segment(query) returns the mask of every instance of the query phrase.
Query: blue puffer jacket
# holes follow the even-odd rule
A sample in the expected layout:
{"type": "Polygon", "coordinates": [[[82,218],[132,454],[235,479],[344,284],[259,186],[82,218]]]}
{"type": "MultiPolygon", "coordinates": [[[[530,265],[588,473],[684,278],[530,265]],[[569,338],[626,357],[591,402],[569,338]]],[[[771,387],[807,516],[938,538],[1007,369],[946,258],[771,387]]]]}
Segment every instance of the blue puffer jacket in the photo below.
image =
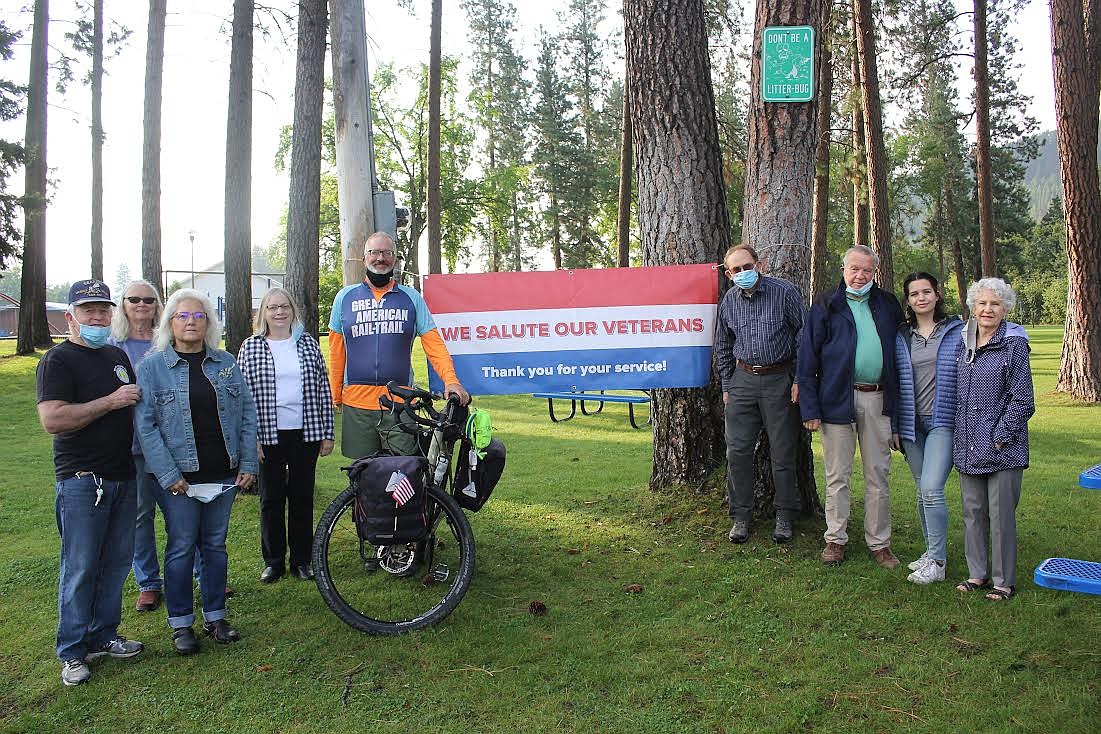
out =
{"type": "MultiPolygon", "coordinates": [[[[802,420],[818,420],[832,424],[849,424],[855,422],[853,391],[856,349],[856,324],[846,300],[846,288],[843,280],[835,291],[825,293],[813,303],[804,324],[797,359],[797,381],[799,385],[799,404],[802,420]]],[[[894,295],[881,289],[876,285],[869,292],[869,305],[880,339],[883,355],[884,415],[890,415],[894,431],[898,398],[898,379],[895,356],[897,325],[904,320],[901,308],[894,295]]]]}
{"type": "MultiPolygon", "coordinates": [[[[957,376],[957,357],[963,347],[962,333],[963,323],[957,316],[951,316],[945,322],[937,353],[933,413],[933,428],[954,426],[955,416],[957,376]]],[[[901,438],[912,441],[916,440],[916,398],[910,350],[911,328],[908,323],[900,324],[896,344],[896,358],[899,380],[898,432],[901,438]]]]}
{"type": "Polygon", "coordinates": [[[1030,349],[1027,333],[1020,325],[1003,321],[985,347],[975,348],[977,325],[972,319],[965,328],[963,349],[958,357],[957,399],[953,453],[955,466],[961,474],[981,475],[1009,469],[1026,468],[1029,462],[1027,421],[1035,411],[1033,388],[1029,357],[1030,349]]]}
{"type": "MultiPolygon", "coordinates": [[[[151,353],[141,362],[138,372],[138,381],[142,394],[135,411],[138,436],[146,461],[147,470],[154,475],[165,490],[181,479],[183,472],[195,472],[200,469],[191,413],[189,391],[189,365],[170,346],[161,351],[151,353]]],[[[222,350],[208,349],[202,363],[202,371],[214,388],[217,400],[220,424],[230,464],[240,473],[257,474],[257,418],[254,400],[232,355],[222,350]]]]}

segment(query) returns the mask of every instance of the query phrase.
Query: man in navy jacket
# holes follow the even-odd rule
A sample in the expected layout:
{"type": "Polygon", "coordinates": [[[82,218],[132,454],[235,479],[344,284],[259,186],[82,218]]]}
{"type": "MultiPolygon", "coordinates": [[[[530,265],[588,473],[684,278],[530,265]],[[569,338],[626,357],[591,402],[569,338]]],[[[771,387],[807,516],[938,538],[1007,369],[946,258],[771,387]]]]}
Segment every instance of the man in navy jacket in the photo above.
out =
{"type": "Polygon", "coordinates": [[[838,288],[817,298],[810,311],[802,333],[797,362],[800,412],[806,429],[821,432],[826,474],[826,545],[821,556],[823,562],[835,566],[844,560],[850,504],[850,481],[856,445],[859,441],[865,480],[865,540],[876,561],[885,569],[900,565],[890,548],[891,532],[888,477],[892,449],[898,446],[896,415],[899,397],[894,351],[897,326],[904,318],[896,296],[879,288],[873,281],[879,258],[869,247],[856,246],[846,251],[843,260],[843,279],[838,288]]]}

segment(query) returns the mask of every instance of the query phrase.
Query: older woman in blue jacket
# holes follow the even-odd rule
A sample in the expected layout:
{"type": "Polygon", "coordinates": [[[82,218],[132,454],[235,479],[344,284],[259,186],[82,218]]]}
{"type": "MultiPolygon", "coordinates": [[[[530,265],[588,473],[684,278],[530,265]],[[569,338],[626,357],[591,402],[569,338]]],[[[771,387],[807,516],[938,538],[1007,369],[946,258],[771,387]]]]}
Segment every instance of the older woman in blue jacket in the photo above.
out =
{"type": "Polygon", "coordinates": [[[904,453],[918,489],[918,513],[925,541],[925,549],[920,558],[910,564],[912,572],[907,579],[915,584],[927,584],[944,580],[945,572],[948,513],[944,490],[947,477],[952,467],[957,373],[956,359],[962,345],[961,332],[964,323],[957,317],[948,317],[937,279],[927,272],[915,272],[906,277],[903,285],[906,301],[907,321],[899,327],[896,345],[900,392],[898,427],[904,453]]]}
{"type": "Polygon", "coordinates": [[[1022,326],[1006,321],[1005,315],[1015,306],[1016,296],[1010,285],[998,278],[984,278],[970,286],[966,299],[972,315],[965,328],[963,350],[958,358],[957,399],[953,446],[954,462],[960,474],[965,534],[965,551],[970,577],[956,587],[962,593],[987,588],[986,599],[1005,602],[1015,594],[1017,549],[1015,513],[1020,497],[1023,470],[1029,463],[1027,420],[1035,413],[1028,336],[1022,326]]]}
{"type": "Polygon", "coordinates": [[[229,520],[236,489],[251,487],[258,471],[255,403],[232,355],[218,348],[222,329],[209,298],[195,290],[179,290],[166,302],[154,350],[139,366],[138,379],[143,395],[136,411],[138,431],[148,471],[156,477],[158,501],[164,517],[167,536],[165,559],[165,599],[176,652],[186,656],[199,650],[192,628],[195,619],[192,572],[195,549],[199,550],[204,568],[200,583],[205,633],[221,644],[235,642],[241,637],[226,620],[225,589],[228,560],[226,542],[229,520]]]}

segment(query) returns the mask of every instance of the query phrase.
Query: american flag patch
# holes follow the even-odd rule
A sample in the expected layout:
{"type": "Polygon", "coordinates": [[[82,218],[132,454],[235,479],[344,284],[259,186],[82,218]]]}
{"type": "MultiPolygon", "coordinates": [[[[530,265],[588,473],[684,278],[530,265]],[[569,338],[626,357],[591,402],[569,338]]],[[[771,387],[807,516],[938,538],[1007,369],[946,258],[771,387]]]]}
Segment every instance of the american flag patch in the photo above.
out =
{"type": "Polygon", "coordinates": [[[402,506],[415,496],[415,491],[413,486],[408,477],[402,472],[398,471],[394,471],[391,476],[387,485],[386,490],[393,498],[398,506],[402,506]]]}

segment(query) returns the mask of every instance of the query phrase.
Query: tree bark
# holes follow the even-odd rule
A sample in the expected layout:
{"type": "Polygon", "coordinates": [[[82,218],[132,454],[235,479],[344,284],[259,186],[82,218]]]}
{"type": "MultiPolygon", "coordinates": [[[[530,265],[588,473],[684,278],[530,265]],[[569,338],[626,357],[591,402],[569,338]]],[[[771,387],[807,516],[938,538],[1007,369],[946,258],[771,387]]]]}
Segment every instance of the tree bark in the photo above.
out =
{"type": "Polygon", "coordinates": [[[630,235],[633,163],[633,140],[630,111],[629,94],[624,89],[623,102],[621,151],[619,177],[617,224],[617,267],[630,267],[630,235]]]}
{"type": "MultiPolygon", "coordinates": [[[[816,211],[816,159],[823,129],[819,116],[828,118],[829,96],[825,96],[826,114],[822,115],[819,106],[823,97],[821,91],[817,103],[764,103],[761,94],[761,40],[765,26],[809,25],[820,30],[827,24],[829,5],[824,0],[757,0],[750,82],[751,97],[749,115],[742,241],[755,247],[767,273],[790,281],[798,287],[808,305],[810,291],[812,218],[816,211]]],[[[754,466],[755,514],[760,517],[773,517],[774,486],[767,437],[763,429],[758,436],[754,466]]],[[[798,483],[803,514],[822,514],[814,477],[810,435],[802,430],[798,466],[798,483]]],[[[816,52],[821,87],[822,66],[828,66],[827,38],[818,37],[816,52]]],[[[828,121],[824,131],[828,137],[828,121]]]]}
{"type": "Polygon", "coordinates": [[[370,113],[365,20],[363,3],[352,0],[329,0],[333,72],[334,124],[344,281],[346,285],[360,283],[364,280],[363,254],[366,238],[374,232],[373,198],[375,175],[370,136],[370,113]]]}
{"type": "Polygon", "coordinates": [[[852,129],[853,168],[852,173],[853,205],[853,246],[869,246],[867,179],[867,162],[864,121],[863,99],[861,85],[860,66],[856,40],[857,33],[855,0],[852,0],[850,16],[851,36],[850,53],[853,109],[851,113],[852,129]]]}
{"type": "Polygon", "coordinates": [[[92,140],[91,159],[91,276],[103,281],[103,240],[102,235],[103,213],[103,172],[102,159],[104,135],[102,125],[102,91],[104,46],[103,28],[104,0],[93,0],[93,41],[91,91],[91,136],[92,140]]]}
{"type": "Polygon", "coordinates": [[[984,276],[997,276],[993,213],[993,192],[990,141],[990,90],[988,65],[987,0],[973,0],[975,59],[974,69],[976,128],[976,180],[978,204],[981,271],[984,276]]]}
{"type": "Polygon", "coordinates": [[[327,15],[327,0],[298,0],[298,37],[287,229],[286,287],[298,304],[301,323],[316,337],[319,333],[319,307],[320,171],[321,167],[324,64],[326,47],[327,15]]]}
{"type": "Polygon", "coordinates": [[[1056,389],[1082,401],[1101,402],[1101,198],[1097,166],[1099,73],[1101,69],[1101,0],[1050,0],[1057,134],[1063,196],[1069,287],[1064,341],[1056,389]]]}
{"type": "Polygon", "coordinates": [[[163,70],[167,0],[149,0],[144,99],[142,186],[142,278],[163,289],[165,285],[162,281],[162,241],[160,207],[161,185],[161,133],[163,70]]]}
{"type": "MultiPolygon", "coordinates": [[[[631,122],[635,137],[638,203],[644,265],[716,262],[730,243],[729,216],[726,205],[702,0],[626,0],[624,13],[631,122]]],[[[699,482],[721,463],[725,450],[719,393],[714,382],[709,388],[656,390],[653,397],[653,467],[649,486],[654,490],[699,482]]]]}
{"type": "Polygon", "coordinates": [[[832,20],[827,16],[819,42],[821,48],[817,95],[817,114],[813,192],[814,206],[812,224],[810,293],[812,298],[836,286],[836,269],[830,267],[828,247],[828,228],[830,169],[830,136],[832,109],[833,72],[832,41],[832,20]]]}
{"type": "Polygon", "coordinates": [[[234,0],[230,70],[226,149],[224,240],[224,262],[226,293],[226,323],[225,342],[227,351],[236,355],[241,343],[252,332],[251,251],[252,76],[254,0],[234,0]]]}
{"type": "Polygon", "coordinates": [[[442,243],[440,170],[441,166],[441,110],[442,44],[441,40],[442,26],[442,0],[432,0],[431,11],[429,78],[429,132],[427,170],[427,216],[429,273],[436,274],[442,273],[442,243]]]}
{"type": "Polygon", "coordinates": [[[882,117],[877,65],[874,24],[871,9],[871,0],[853,0],[856,22],[857,53],[859,61],[861,86],[863,99],[863,118],[866,142],[870,231],[870,245],[880,258],[876,280],[879,285],[889,291],[894,292],[894,281],[887,184],[887,163],[882,124],[882,117]]]}
{"type": "Polygon", "coordinates": [[[966,294],[967,290],[966,273],[959,234],[955,226],[950,223],[955,211],[955,203],[952,193],[951,183],[947,178],[943,186],[944,212],[946,223],[946,232],[950,239],[951,249],[953,258],[959,305],[959,312],[964,319],[968,317],[968,309],[966,303],[966,294]]]}
{"type": "Polygon", "coordinates": [[[46,261],[45,256],[46,232],[48,50],[49,0],[37,0],[34,9],[30,67],[27,95],[25,147],[24,233],[19,317],[16,354],[27,355],[34,353],[36,347],[48,348],[52,345],[46,313],[46,261]]]}

